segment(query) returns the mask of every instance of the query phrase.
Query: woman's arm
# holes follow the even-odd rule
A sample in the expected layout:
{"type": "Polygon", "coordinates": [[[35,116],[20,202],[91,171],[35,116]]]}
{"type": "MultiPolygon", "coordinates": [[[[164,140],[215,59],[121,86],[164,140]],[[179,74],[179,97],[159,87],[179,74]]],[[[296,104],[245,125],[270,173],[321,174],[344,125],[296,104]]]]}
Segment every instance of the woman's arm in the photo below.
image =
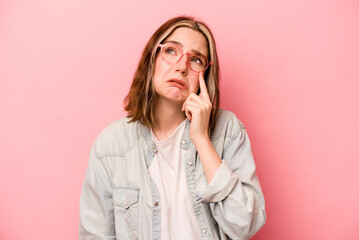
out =
{"type": "Polygon", "coordinates": [[[191,93],[187,98],[182,107],[182,111],[185,111],[186,116],[191,122],[190,131],[190,135],[191,139],[195,146],[200,156],[200,159],[206,159],[205,163],[203,163],[204,171],[209,183],[211,181],[217,169],[218,169],[222,162],[220,158],[216,152],[209,138],[208,131],[209,120],[212,108],[211,102],[209,98],[208,92],[203,75],[203,73],[199,73],[199,80],[200,94],[198,95],[191,93]]]}
{"type": "Polygon", "coordinates": [[[87,171],[85,176],[81,193],[80,204],[80,212],[79,235],[80,240],[84,239],[85,240],[115,239],[114,211],[113,207],[111,182],[101,160],[96,156],[95,149],[95,143],[92,147],[87,171]]]}
{"type": "MultiPolygon", "coordinates": [[[[248,239],[258,232],[260,228],[264,225],[266,219],[264,197],[257,177],[255,171],[255,165],[248,136],[244,127],[240,123],[240,130],[238,134],[234,136],[228,136],[227,142],[224,150],[220,167],[216,171],[212,179],[207,181],[208,177],[206,172],[206,180],[204,177],[197,188],[200,201],[209,202],[213,216],[219,225],[221,230],[232,239],[248,239]]],[[[206,158],[211,151],[205,152],[206,148],[200,147],[202,154],[198,151],[204,170],[211,164],[206,160],[216,158],[212,155],[207,159],[206,158]]]]}
{"type": "MultiPolygon", "coordinates": [[[[200,95],[191,94],[184,103],[182,109],[191,122],[190,131],[190,136],[198,152],[205,174],[197,189],[200,201],[209,202],[213,217],[217,222],[221,230],[232,239],[247,239],[253,236],[264,224],[266,220],[264,197],[257,177],[255,171],[255,165],[247,132],[242,124],[233,114],[229,120],[232,125],[228,129],[224,139],[225,143],[222,158],[218,155],[209,139],[208,132],[209,119],[212,107],[202,72],[199,76],[200,95]]],[[[228,124],[219,122],[216,124],[228,124]]]]}
{"type": "Polygon", "coordinates": [[[222,162],[211,142],[209,138],[210,137],[204,137],[203,139],[199,139],[194,142],[193,140],[193,142],[198,152],[200,159],[206,159],[202,163],[203,168],[208,182],[211,182],[218,168],[221,166],[222,162]]]}

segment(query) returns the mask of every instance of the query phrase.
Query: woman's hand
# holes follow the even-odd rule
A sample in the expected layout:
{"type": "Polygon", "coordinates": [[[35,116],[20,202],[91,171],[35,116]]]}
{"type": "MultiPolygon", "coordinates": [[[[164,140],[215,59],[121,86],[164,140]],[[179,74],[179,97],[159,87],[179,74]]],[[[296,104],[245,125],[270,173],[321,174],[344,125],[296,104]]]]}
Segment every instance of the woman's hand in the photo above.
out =
{"type": "Polygon", "coordinates": [[[199,82],[200,92],[199,96],[193,93],[188,96],[182,107],[182,111],[185,111],[187,118],[191,121],[190,130],[190,136],[197,150],[208,182],[211,182],[213,178],[215,173],[221,164],[222,162],[220,158],[212,144],[209,138],[208,131],[209,121],[211,113],[212,106],[205,83],[204,78],[202,72],[199,75],[199,82]]]}
{"type": "Polygon", "coordinates": [[[192,140],[195,144],[200,141],[204,139],[209,139],[208,132],[209,118],[210,118],[212,106],[208,93],[204,78],[203,73],[199,73],[199,80],[200,94],[196,95],[195,93],[191,93],[187,98],[183,104],[182,109],[185,113],[186,117],[191,121],[190,130],[190,136],[192,140]]]}

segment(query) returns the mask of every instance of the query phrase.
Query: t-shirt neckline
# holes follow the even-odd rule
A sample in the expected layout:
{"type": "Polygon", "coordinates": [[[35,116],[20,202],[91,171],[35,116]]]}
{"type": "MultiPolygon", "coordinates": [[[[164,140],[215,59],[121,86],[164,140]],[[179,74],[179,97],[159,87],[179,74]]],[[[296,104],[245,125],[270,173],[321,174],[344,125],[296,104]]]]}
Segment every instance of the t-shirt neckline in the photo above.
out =
{"type": "Polygon", "coordinates": [[[165,143],[169,141],[171,141],[171,140],[176,134],[179,130],[180,129],[185,125],[186,119],[184,121],[180,123],[177,127],[168,138],[162,140],[158,140],[151,128],[151,137],[154,142],[160,144],[165,143]]]}

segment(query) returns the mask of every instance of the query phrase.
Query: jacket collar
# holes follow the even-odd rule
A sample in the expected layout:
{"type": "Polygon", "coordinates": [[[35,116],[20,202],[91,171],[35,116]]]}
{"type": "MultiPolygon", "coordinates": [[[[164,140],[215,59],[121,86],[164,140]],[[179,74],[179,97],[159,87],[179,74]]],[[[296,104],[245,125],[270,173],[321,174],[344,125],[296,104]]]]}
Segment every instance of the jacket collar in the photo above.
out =
{"type": "MultiPolygon", "coordinates": [[[[140,129],[141,134],[145,141],[148,147],[151,153],[153,157],[157,151],[158,150],[156,145],[153,141],[151,137],[151,132],[149,128],[139,123],[140,129]]],[[[190,126],[190,122],[187,118],[186,120],[185,129],[183,134],[181,138],[181,147],[186,150],[189,148],[192,143],[189,132],[190,126]]]]}

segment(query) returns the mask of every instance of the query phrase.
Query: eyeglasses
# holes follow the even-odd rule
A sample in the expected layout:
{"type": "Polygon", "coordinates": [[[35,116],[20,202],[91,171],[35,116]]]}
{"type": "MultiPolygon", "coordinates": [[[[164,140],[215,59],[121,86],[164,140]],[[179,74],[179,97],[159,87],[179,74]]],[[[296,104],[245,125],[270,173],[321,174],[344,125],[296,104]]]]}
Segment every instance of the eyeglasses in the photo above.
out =
{"type": "Polygon", "coordinates": [[[159,46],[157,46],[161,48],[161,56],[164,61],[168,63],[173,64],[178,63],[182,58],[184,54],[188,55],[187,64],[191,70],[198,73],[203,72],[211,65],[212,65],[212,62],[207,59],[207,57],[199,53],[193,53],[183,52],[181,48],[180,48],[176,45],[171,43],[167,43],[165,44],[159,44],[159,46]]]}

